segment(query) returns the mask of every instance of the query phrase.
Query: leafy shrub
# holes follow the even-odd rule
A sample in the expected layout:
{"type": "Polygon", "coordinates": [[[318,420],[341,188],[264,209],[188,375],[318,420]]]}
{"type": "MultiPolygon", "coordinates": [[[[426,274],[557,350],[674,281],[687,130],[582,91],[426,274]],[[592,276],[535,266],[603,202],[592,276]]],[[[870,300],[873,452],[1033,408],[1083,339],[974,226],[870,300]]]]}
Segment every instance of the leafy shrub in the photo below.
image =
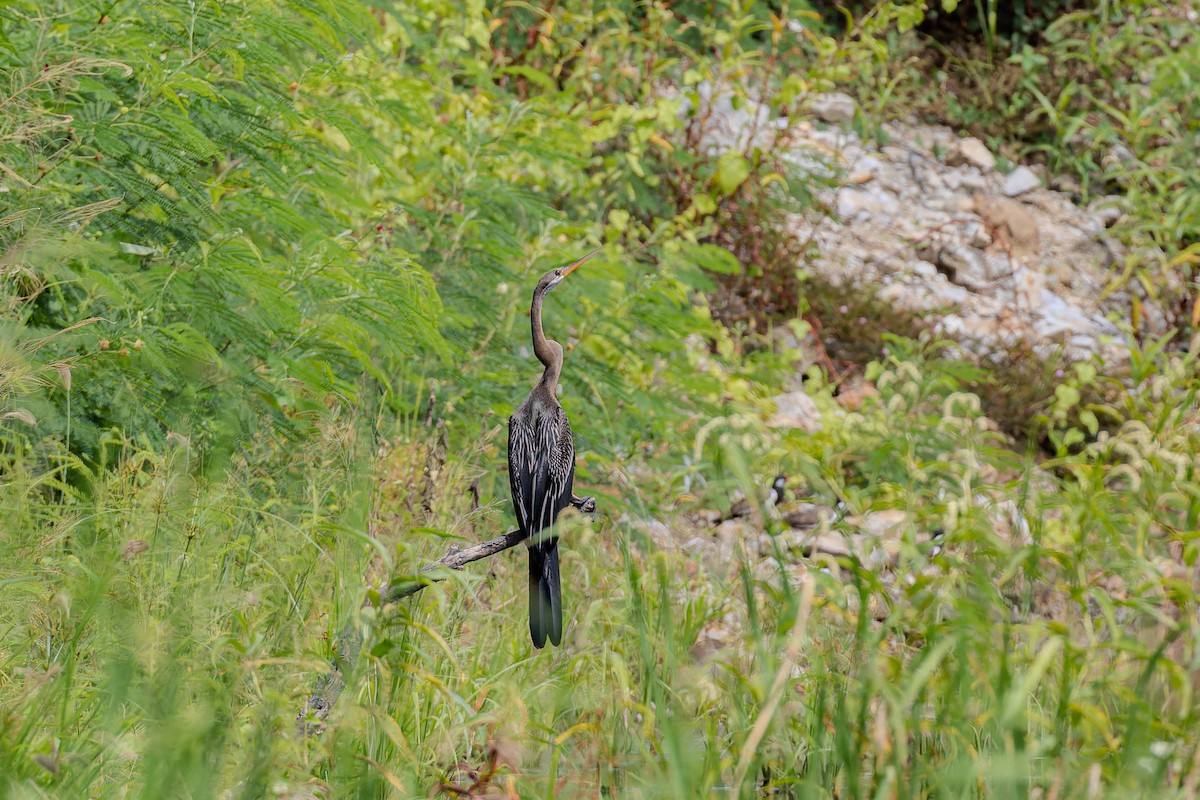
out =
{"type": "Polygon", "coordinates": [[[1,139],[6,209],[0,227],[5,254],[4,306],[14,347],[49,335],[37,358],[59,364],[66,380],[23,402],[39,421],[35,436],[53,437],[95,460],[105,431],[112,429],[161,445],[170,431],[200,447],[227,450],[265,421],[278,433],[294,430],[323,406],[328,392],[352,398],[361,373],[382,377],[375,358],[438,352],[438,300],[427,273],[404,252],[363,247],[373,204],[346,176],[374,166],[395,175],[377,144],[356,127],[336,125],[351,112],[338,90],[351,75],[339,59],[353,37],[373,27],[366,9],[350,7],[334,12],[307,2],[235,4],[146,1],[98,13],[82,6],[52,16],[42,3],[9,3],[3,11],[6,33],[0,70],[9,86],[1,139]]]}

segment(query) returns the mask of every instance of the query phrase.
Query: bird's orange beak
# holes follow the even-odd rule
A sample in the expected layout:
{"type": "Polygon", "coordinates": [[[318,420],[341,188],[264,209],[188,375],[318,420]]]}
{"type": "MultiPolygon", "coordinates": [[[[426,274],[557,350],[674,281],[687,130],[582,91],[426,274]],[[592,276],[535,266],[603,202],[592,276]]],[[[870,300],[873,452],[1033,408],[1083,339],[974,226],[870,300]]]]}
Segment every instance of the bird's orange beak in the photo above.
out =
{"type": "Polygon", "coordinates": [[[600,252],[602,248],[595,250],[581,258],[564,269],[561,276],[564,278],[584,263],[600,252]]]}

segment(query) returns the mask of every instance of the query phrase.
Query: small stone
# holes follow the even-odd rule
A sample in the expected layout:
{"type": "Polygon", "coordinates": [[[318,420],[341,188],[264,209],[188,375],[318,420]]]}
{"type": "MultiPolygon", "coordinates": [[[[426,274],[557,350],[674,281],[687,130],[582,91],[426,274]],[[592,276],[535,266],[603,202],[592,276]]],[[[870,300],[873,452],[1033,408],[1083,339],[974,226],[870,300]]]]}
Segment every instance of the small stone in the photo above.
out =
{"type": "Polygon", "coordinates": [[[769,427],[795,429],[811,433],[818,431],[821,427],[821,414],[812,398],[802,391],[795,391],[776,396],[771,400],[775,403],[777,410],[768,422],[769,427]]]}
{"type": "Polygon", "coordinates": [[[960,244],[949,244],[939,249],[937,256],[937,267],[952,282],[973,291],[985,289],[989,281],[984,261],[975,250],[960,244]]]}
{"type": "Polygon", "coordinates": [[[849,174],[846,182],[851,185],[861,185],[869,182],[875,178],[875,175],[871,172],[864,170],[857,170],[849,174]]]}
{"type": "Polygon", "coordinates": [[[1015,197],[1038,188],[1042,185],[1037,175],[1026,166],[1022,165],[1012,171],[1005,179],[1002,190],[1007,197],[1015,197]]]}
{"type": "Polygon", "coordinates": [[[935,279],[938,273],[935,265],[927,261],[918,259],[908,263],[907,268],[913,275],[926,280],[931,280],[935,279]]]}
{"type": "Polygon", "coordinates": [[[714,532],[714,538],[718,552],[730,554],[737,551],[740,545],[751,541],[758,536],[758,532],[746,523],[738,520],[727,520],[719,525],[714,532]]]}
{"type": "Polygon", "coordinates": [[[853,119],[856,111],[856,101],[846,93],[836,92],[819,94],[813,97],[809,103],[808,110],[810,115],[824,122],[834,124],[847,122],[853,119]]]}
{"type": "MultiPolygon", "coordinates": [[[[878,158],[873,155],[863,155],[852,163],[855,170],[864,171],[874,174],[878,173],[885,168],[885,164],[878,158]]],[[[844,152],[844,156],[848,159],[850,158],[849,152],[844,152]]]]}
{"type": "Polygon", "coordinates": [[[1037,253],[1040,249],[1038,221],[1022,202],[1000,197],[985,195],[977,193],[974,197],[974,211],[995,231],[1001,246],[1010,248],[1018,255],[1025,256],[1037,253]]]}
{"type": "Polygon", "coordinates": [[[1130,148],[1121,143],[1117,143],[1110,147],[1101,159],[1102,166],[1109,167],[1118,164],[1126,166],[1132,166],[1137,159],[1136,156],[1130,148]]]}
{"type": "Polygon", "coordinates": [[[813,533],[806,529],[793,529],[786,535],[786,542],[788,546],[801,552],[804,556],[809,557],[824,555],[836,557],[848,557],[854,554],[851,544],[844,533],[831,531],[827,532],[813,533]]]}
{"type": "Polygon", "coordinates": [[[1049,289],[1042,289],[1038,311],[1039,318],[1034,321],[1034,329],[1040,338],[1056,341],[1076,334],[1087,335],[1094,334],[1095,328],[1086,312],[1049,289]]]}
{"type": "Polygon", "coordinates": [[[657,547],[665,549],[673,549],[671,530],[665,523],[655,519],[637,519],[631,521],[632,525],[650,537],[657,547]]]}
{"type": "Polygon", "coordinates": [[[945,159],[947,165],[954,166],[971,165],[985,173],[993,170],[995,166],[995,158],[988,149],[978,138],[968,137],[955,143],[948,152],[945,159]]]}
{"type": "Polygon", "coordinates": [[[1079,181],[1073,175],[1055,175],[1051,180],[1050,187],[1057,191],[1076,196],[1082,194],[1082,187],[1079,181]]]}
{"type": "Polygon", "coordinates": [[[985,191],[988,189],[988,180],[984,175],[973,172],[967,172],[961,175],[960,185],[962,189],[974,192],[985,191]]]}
{"type": "MultiPolygon", "coordinates": [[[[858,411],[868,398],[878,397],[879,393],[874,384],[859,377],[858,379],[853,378],[843,384],[835,399],[845,409],[851,411],[858,411]]],[[[801,526],[793,524],[789,521],[793,528],[801,526]]]]}
{"type": "Polygon", "coordinates": [[[1119,204],[1121,198],[1111,195],[1098,198],[1088,205],[1087,209],[1088,213],[1106,228],[1110,228],[1119,221],[1123,214],[1119,204]]]}
{"type": "Polygon", "coordinates": [[[966,228],[965,232],[969,239],[972,246],[978,249],[982,250],[988,247],[993,241],[992,237],[988,232],[986,226],[976,223],[970,223],[966,228]]]}
{"type": "Polygon", "coordinates": [[[863,533],[887,540],[895,540],[901,538],[903,531],[903,526],[907,518],[906,511],[899,509],[889,509],[877,511],[870,511],[861,516],[851,516],[846,519],[847,524],[859,527],[863,533]]]}
{"type": "Polygon", "coordinates": [[[962,194],[954,194],[942,199],[938,204],[943,211],[953,214],[970,213],[974,211],[974,201],[970,196],[962,194]]]}
{"type": "Polygon", "coordinates": [[[1015,300],[1019,310],[1027,314],[1036,310],[1040,305],[1045,284],[1044,276],[1039,272],[1024,267],[1020,267],[1013,271],[1013,284],[1015,291],[1015,300]]]}
{"type": "Polygon", "coordinates": [[[903,198],[914,194],[918,191],[911,181],[899,177],[893,172],[880,174],[877,179],[877,186],[873,185],[871,190],[876,192],[885,191],[892,197],[903,198]]]}

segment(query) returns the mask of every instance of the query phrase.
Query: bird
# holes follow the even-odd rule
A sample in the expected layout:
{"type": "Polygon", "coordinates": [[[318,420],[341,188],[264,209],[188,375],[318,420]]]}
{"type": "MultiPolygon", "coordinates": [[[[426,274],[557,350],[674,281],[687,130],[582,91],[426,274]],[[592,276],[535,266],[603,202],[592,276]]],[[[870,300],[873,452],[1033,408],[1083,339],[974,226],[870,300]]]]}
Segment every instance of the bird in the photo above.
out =
{"type": "MultiPolygon", "coordinates": [[[[763,504],[766,509],[773,508],[786,500],[786,476],[777,474],[771,485],[763,504]]],[[[730,519],[749,516],[755,506],[749,498],[744,498],[733,503],[728,514],[725,519],[730,519]]]]}
{"type": "Polygon", "coordinates": [[[516,517],[529,553],[529,629],[533,645],[540,650],[549,641],[556,646],[561,644],[563,616],[557,535],[553,526],[560,512],[572,503],[575,453],[573,436],[566,413],[556,398],[556,389],[563,365],[563,347],[557,342],[546,338],[542,323],[542,309],[545,296],[581,265],[596,254],[597,250],[568,265],[550,270],[539,279],[533,293],[530,316],[534,354],[544,367],[541,378],[509,419],[508,461],[510,485],[516,517]]]}

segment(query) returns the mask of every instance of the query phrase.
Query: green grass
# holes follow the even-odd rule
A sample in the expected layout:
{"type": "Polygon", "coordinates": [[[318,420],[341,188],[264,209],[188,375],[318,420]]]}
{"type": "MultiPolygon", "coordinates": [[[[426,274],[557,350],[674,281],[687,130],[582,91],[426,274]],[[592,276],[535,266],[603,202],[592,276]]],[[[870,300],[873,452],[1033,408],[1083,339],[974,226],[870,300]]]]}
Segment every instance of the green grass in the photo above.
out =
{"type": "MultiPolygon", "coordinates": [[[[877,375],[882,404],[855,415],[828,415],[821,434],[770,433],[748,409],[700,448],[710,460],[672,470],[694,446],[687,431],[654,461],[605,462],[581,452],[582,481],[601,501],[596,520],[570,523],[563,558],[567,620],[564,647],[535,652],[526,633],[523,551],[503,553],[392,608],[357,610],[367,587],[438,557],[452,540],[485,539],[510,525],[504,497],[489,497],[474,511],[468,484],[498,466],[493,431],[442,464],[419,424],[402,425],[374,457],[360,422],[329,421],[321,448],[275,457],[276,469],[234,468],[227,478],[205,482],[186,472],[186,451],[160,457],[131,449],[121,469],[95,475],[90,494],[67,493],[47,504],[48,485],[16,467],[1,489],[7,514],[0,549],[1,794],[14,797],[427,797],[444,782],[467,788],[478,778],[498,797],[1032,797],[1189,797],[1200,774],[1195,702],[1197,609],[1196,359],[1161,359],[1128,410],[1156,423],[1128,422],[1109,440],[1041,466],[1009,454],[977,420],[978,401],[959,392],[922,349],[901,353],[877,375]],[[844,559],[808,561],[782,546],[760,561],[752,538],[728,551],[691,556],[680,545],[707,532],[687,521],[686,508],[721,497],[731,463],[775,458],[860,511],[905,508],[912,519],[894,569],[844,559]],[[365,634],[363,649],[322,734],[302,737],[295,721],[347,620],[365,634]],[[911,537],[934,518],[946,525],[948,548],[935,560],[911,537]],[[1028,524],[1028,536],[1009,533],[984,501],[1012,500],[1028,524]],[[669,536],[650,536],[638,521],[653,514],[668,524],[669,536]],[[699,501],[683,491],[683,475],[711,482],[699,501]]],[[[602,453],[608,433],[601,422],[576,421],[602,453]]]]}
{"type": "MultiPolygon", "coordinates": [[[[790,31],[805,3],[774,17],[764,6],[617,3],[604,7],[435,3],[376,11],[357,3],[335,18],[322,3],[267,0],[230,4],[143,0],[102,14],[22,0],[3,9],[11,115],[0,121],[12,213],[0,214],[0,428],[0,798],[695,797],[868,798],[1191,798],[1200,780],[1198,605],[1200,542],[1200,341],[1173,353],[1164,339],[1137,344],[1123,381],[1098,364],[1071,365],[1027,426],[1053,453],[1042,461],[997,435],[971,392],[979,373],[884,324],[887,358],[865,369],[880,396],[848,414],[815,370],[804,384],[826,414],[814,435],[769,428],[769,400],[797,378],[764,331],[805,298],[783,215],[815,211],[814,176],[788,172],[782,150],[711,153],[698,140],[701,82],[742,75],[733,91],[784,112],[807,92],[867,74],[894,80],[885,51],[920,9],[888,2],[847,39],[790,31]],[[563,398],[578,438],[578,489],[599,499],[597,517],[564,523],[565,646],[535,652],[527,634],[525,554],[518,549],[480,563],[389,608],[362,607],[371,590],[464,544],[508,531],[503,420],[535,375],[522,350],[529,277],[584,250],[606,249],[554,303],[550,327],[568,346],[563,398]],[[717,535],[694,514],[779,471],[854,514],[904,512],[895,559],[803,557],[788,533],[717,535]],[[712,321],[720,295],[767,281],[776,303],[724,329],[712,321]],[[346,683],[318,734],[296,718],[337,661],[346,683]],[[82,52],[129,61],[134,75],[77,57],[82,52]],[[682,118],[670,84],[690,94],[696,117],[682,118]],[[944,528],[946,549],[934,558],[922,536],[944,528]]],[[[1189,207],[1160,202],[1184,174],[1185,132],[1168,113],[1130,142],[1145,157],[1170,133],[1165,183],[1148,174],[1140,202],[1175,269],[1187,267],[1189,207]]],[[[1167,87],[1181,98],[1194,41],[1160,56],[1167,87]]],[[[1133,20],[1115,40],[1118,56],[1144,40],[1133,20]]],[[[858,546],[870,537],[842,520],[836,531],[858,546]]],[[[1155,266],[1127,264],[1141,282],[1155,266]]]]}

